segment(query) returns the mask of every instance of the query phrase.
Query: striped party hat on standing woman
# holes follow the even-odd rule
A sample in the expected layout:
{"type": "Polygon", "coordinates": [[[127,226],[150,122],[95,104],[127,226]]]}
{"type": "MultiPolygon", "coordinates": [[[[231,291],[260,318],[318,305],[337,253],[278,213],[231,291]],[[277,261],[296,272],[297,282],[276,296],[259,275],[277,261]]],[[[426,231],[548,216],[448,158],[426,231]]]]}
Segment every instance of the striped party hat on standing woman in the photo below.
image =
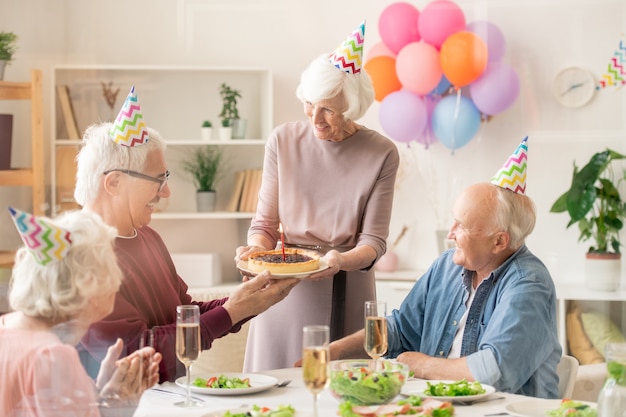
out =
{"type": "Polygon", "coordinates": [[[526,187],[528,147],[527,142],[528,137],[525,137],[518,146],[514,152],[491,180],[491,183],[501,187],[523,195],[525,192],[526,187]]]}
{"type": "Polygon", "coordinates": [[[55,260],[60,260],[68,253],[71,242],[70,232],[63,229],[42,218],[36,217],[28,213],[9,207],[10,213],[24,243],[40,265],[45,265],[55,260]]]}
{"type": "Polygon", "coordinates": [[[334,66],[343,71],[352,74],[356,74],[360,73],[362,65],[365,24],[364,20],[350,35],[337,49],[330,54],[329,60],[334,66]]]}
{"type": "Polygon", "coordinates": [[[132,147],[145,144],[149,140],[147,127],[143,117],[134,86],[133,85],[110,131],[110,135],[113,141],[118,144],[123,146],[132,147]]]}

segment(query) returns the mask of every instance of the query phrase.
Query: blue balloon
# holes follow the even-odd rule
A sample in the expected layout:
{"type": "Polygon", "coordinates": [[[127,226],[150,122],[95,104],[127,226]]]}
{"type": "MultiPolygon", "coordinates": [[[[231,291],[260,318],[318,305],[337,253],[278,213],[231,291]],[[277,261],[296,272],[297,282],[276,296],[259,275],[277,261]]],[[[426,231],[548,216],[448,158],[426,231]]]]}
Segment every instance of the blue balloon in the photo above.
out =
{"type": "Polygon", "coordinates": [[[454,150],[466,145],[474,136],[477,132],[480,126],[481,118],[479,111],[471,100],[466,97],[457,95],[450,95],[441,99],[434,109],[431,122],[433,131],[438,140],[448,148],[454,150]]]}
{"type": "Polygon", "coordinates": [[[451,84],[446,77],[442,74],[441,78],[438,84],[430,93],[430,94],[437,95],[441,95],[448,91],[451,86],[451,84]]]}

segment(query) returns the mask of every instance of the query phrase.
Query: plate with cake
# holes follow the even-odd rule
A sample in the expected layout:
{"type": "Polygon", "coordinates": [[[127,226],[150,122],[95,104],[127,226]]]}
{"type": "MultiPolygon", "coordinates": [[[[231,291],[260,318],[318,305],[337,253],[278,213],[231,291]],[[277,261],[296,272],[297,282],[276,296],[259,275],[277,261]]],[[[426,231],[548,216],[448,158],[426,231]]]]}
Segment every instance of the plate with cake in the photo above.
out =
{"type": "Polygon", "coordinates": [[[237,268],[246,275],[254,276],[265,270],[269,270],[273,277],[285,277],[304,278],[328,268],[328,266],[324,260],[320,258],[319,254],[315,252],[302,249],[290,248],[285,248],[284,252],[280,249],[257,252],[250,255],[248,261],[238,261],[237,268]]]}

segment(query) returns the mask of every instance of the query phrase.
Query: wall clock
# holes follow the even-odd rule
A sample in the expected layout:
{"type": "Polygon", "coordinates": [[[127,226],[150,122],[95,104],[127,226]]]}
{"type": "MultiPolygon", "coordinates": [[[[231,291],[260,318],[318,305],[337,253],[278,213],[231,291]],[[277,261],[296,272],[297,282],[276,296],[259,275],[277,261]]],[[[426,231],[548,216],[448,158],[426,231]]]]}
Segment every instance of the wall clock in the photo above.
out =
{"type": "Polygon", "coordinates": [[[561,105],[572,108],[584,106],[592,99],[595,93],[595,80],[593,74],[589,71],[579,67],[567,67],[562,70],[556,75],[552,84],[552,91],[555,98],[561,105]]]}

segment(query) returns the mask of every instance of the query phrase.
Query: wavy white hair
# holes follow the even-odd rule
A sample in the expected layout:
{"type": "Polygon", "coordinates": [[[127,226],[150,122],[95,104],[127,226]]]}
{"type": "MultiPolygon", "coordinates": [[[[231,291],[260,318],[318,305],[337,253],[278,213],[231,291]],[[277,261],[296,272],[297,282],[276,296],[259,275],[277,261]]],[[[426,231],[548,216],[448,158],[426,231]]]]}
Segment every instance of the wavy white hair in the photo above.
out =
{"type": "Polygon", "coordinates": [[[360,74],[350,74],[336,68],[328,59],[328,54],[323,54],[313,60],[301,75],[301,79],[296,91],[296,96],[303,102],[317,103],[322,100],[331,99],[342,93],[348,105],[347,109],[343,114],[346,119],[354,121],[360,119],[366,112],[374,101],[374,89],[370,77],[362,67],[360,74]]]}

